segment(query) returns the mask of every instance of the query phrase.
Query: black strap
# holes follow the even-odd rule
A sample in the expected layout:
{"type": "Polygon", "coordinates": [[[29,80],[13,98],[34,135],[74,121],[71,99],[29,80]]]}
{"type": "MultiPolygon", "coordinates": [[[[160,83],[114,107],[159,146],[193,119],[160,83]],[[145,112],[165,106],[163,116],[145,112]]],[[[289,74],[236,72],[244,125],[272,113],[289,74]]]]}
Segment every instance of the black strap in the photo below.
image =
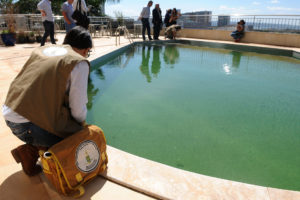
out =
{"type": "Polygon", "coordinates": [[[81,0],[78,0],[77,2],[77,6],[76,10],[78,10],[81,12],[81,0]],[[80,9],[78,9],[78,8],[79,8],[80,9]]]}

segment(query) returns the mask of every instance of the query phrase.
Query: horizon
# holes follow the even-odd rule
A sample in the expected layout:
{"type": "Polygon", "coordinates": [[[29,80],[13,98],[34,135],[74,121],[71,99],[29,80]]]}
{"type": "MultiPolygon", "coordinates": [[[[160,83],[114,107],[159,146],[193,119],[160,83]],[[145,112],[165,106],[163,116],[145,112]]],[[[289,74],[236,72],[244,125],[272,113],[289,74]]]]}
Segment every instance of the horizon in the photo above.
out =
{"type": "MultiPolygon", "coordinates": [[[[153,7],[152,5],[151,10],[153,9],[155,4],[159,2],[162,12],[163,17],[167,9],[172,8],[176,8],[181,10],[181,13],[193,12],[202,11],[212,11],[212,15],[300,15],[300,4],[294,0],[246,0],[242,2],[240,1],[232,0],[224,1],[220,0],[216,0],[212,2],[202,2],[195,0],[190,0],[184,1],[174,0],[170,3],[169,1],[163,0],[157,2],[153,0],[153,7]]],[[[135,16],[139,16],[142,9],[148,2],[148,0],[139,1],[133,0],[120,0],[120,3],[106,2],[105,7],[105,14],[115,18],[117,12],[121,13],[125,16],[131,17],[135,16]]]]}

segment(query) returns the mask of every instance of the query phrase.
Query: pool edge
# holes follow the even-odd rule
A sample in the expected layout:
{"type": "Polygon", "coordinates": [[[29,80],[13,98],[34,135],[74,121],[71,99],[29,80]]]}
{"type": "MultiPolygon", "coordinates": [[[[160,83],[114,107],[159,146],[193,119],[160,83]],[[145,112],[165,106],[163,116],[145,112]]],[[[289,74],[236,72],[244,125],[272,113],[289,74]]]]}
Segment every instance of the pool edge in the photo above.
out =
{"type": "MultiPolygon", "coordinates": [[[[117,149],[108,145],[109,167],[106,175],[102,175],[107,179],[137,191],[147,194],[156,198],[165,199],[192,199],[201,198],[224,199],[266,199],[270,200],[277,199],[300,199],[300,192],[266,187],[254,185],[207,176],[179,169],[140,157],[131,154],[117,149]]],[[[92,64],[99,63],[110,58],[136,44],[140,44],[144,42],[133,42],[117,50],[104,55],[92,61],[92,64]]],[[[296,51],[296,56],[299,56],[300,52],[295,50],[278,48],[281,50],[286,51],[294,57],[296,51]]],[[[146,42],[150,44],[154,43],[171,42],[179,42],[180,40],[170,41],[162,41],[146,42]]],[[[233,45],[242,45],[246,47],[249,45],[245,44],[230,44],[233,45]]],[[[277,49],[275,47],[262,47],[265,48],[277,49]]],[[[213,43],[210,41],[199,41],[202,42],[213,43]]],[[[222,43],[227,45],[229,43],[222,43]]]]}

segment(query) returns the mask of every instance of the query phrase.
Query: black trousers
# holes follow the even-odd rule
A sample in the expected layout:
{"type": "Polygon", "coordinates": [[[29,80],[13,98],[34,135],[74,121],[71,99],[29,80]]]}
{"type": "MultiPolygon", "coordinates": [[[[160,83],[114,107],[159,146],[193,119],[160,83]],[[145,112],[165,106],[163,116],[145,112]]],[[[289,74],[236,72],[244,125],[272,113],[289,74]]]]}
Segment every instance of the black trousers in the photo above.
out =
{"type": "Polygon", "coordinates": [[[44,34],[41,42],[41,46],[44,46],[46,40],[49,35],[50,35],[51,42],[52,44],[56,44],[54,37],[54,22],[45,20],[43,23],[44,29],[45,29],[45,33],[44,34]]]}
{"type": "Polygon", "coordinates": [[[150,29],[149,19],[147,18],[142,18],[142,26],[143,24],[142,31],[142,36],[144,41],[145,39],[145,32],[147,28],[147,32],[149,40],[153,39],[151,38],[150,29]]]}
{"type": "Polygon", "coordinates": [[[161,28],[161,24],[159,23],[155,23],[153,27],[154,37],[154,39],[158,39],[160,32],[161,28]]]}

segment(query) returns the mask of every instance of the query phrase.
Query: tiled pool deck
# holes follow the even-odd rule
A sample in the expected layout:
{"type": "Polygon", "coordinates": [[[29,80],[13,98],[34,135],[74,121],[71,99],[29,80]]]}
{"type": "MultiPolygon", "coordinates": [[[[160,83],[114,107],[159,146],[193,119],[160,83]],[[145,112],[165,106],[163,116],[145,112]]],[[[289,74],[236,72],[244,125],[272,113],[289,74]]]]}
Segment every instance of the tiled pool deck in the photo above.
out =
{"type": "MultiPolygon", "coordinates": [[[[108,151],[109,161],[108,170],[104,177],[99,176],[86,186],[86,194],[80,199],[102,199],[106,200],[139,199],[154,199],[158,198],[165,199],[215,199],[242,200],[246,199],[265,200],[300,200],[300,192],[277,189],[252,185],[210,177],[181,170],[151,161],[132,155],[109,146],[108,151]]],[[[49,184],[42,173],[34,177],[27,177],[22,171],[20,164],[15,163],[10,153],[10,150],[23,143],[12,135],[6,125],[1,114],[0,121],[0,138],[1,142],[0,151],[0,199],[28,199],[32,200],[49,199],[72,199],[57,194],[49,184]]],[[[11,47],[0,46],[0,103],[3,105],[10,83],[20,70],[34,48],[40,45],[36,43],[34,44],[24,44],[11,47]]],[[[122,38],[119,46],[115,46],[115,38],[101,37],[103,38],[94,38],[94,49],[89,59],[93,60],[100,56],[104,55],[129,44],[127,39],[122,38]]],[[[273,48],[272,46],[242,43],[238,45],[262,46],[268,48],[273,48]]],[[[300,49],[295,48],[279,47],[284,49],[295,50],[296,54],[300,54],[300,49]]],[[[62,42],[64,35],[57,35],[59,45],[62,42]]],[[[232,42],[216,41],[211,41],[226,44],[233,44],[232,42]]]]}

